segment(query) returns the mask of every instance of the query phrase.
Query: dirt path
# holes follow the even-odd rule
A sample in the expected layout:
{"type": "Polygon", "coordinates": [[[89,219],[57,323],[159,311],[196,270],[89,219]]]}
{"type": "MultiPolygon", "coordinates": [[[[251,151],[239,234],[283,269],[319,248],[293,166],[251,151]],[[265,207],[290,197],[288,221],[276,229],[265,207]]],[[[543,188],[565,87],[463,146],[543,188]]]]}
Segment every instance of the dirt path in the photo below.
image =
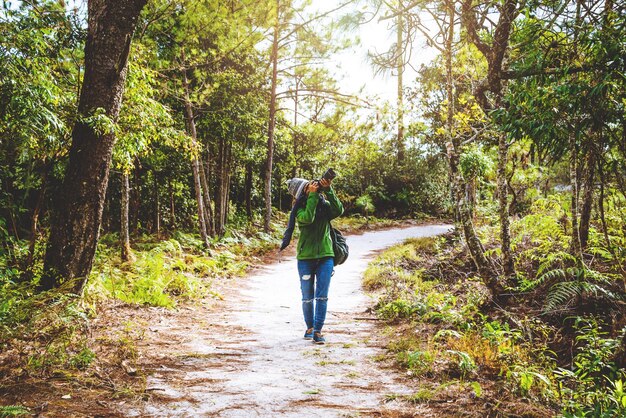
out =
{"type": "Polygon", "coordinates": [[[381,331],[365,312],[372,302],[361,290],[361,277],[373,252],[403,241],[407,238],[441,234],[449,229],[449,225],[432,225],[373,232],[347,237],[351,252],[349,260],[337,269],[331,283],[327,320],[324,331],[328,342],[322,347],[302,339],[304,329],[300,301],[300,292],[295,259],[291,257],[257,271],[227,290],[227,299],[217,310],[201,306],[188,309],[184,317],[163,315],[149,330],[159,338],[147,338],[142,349],[151,353],[138,364],[148,373],[147,390],[151,395],[149,399],[135,404],[117,404],[114,409],[125,416],[216,416],[223,417],[286,416],[326,417],[343,416],[433,416],[427,408],[396,401],[387,401],[388,395],[413,393],[401,376],[375,362],[374,357],[382,352],[379,343],[381,331]]]}

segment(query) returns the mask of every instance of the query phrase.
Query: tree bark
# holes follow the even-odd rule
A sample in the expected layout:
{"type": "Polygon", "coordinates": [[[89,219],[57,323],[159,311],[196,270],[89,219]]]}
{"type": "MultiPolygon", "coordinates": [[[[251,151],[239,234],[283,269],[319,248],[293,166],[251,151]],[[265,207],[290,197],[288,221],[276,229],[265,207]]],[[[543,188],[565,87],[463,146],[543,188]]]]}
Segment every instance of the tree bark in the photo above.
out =
{"type": "Polygon", "coordinates": [[[133,186],[130,191],[129,204],[129,232],[137,232],[139,226],[141,209],[141,199],[142,177],[142,172],[143,170],[138,160],[134,163],[133,174],[133,186]]]}
{"type": "Polygon", "coordinates": [[[121,200],[120,238],[121,242],[121,260],[126,263],[132,259],[132,251],[130,245],[129,222],[129,203],[130,197],[129,174],[125,172],[122,175],[121,200]]]}
{"type": "Polygon", "coordinates": [[[579,216],[578,203],[578,186],[577,163],[578,153],[576,143],[576,133],[572,131],[569,135],[569,143],[570,151],[569,168],[571,192],[571,212],[572,234],[570,246],[570,251],[576,255],[581,255],[581,247],[578,217],[579,216]]]}
{"type": "Polygon", "coordinates": [[[215,227],[213,218],[212,213],[211,204],[211,200],[205,167],[201,160],[199,160],[199,170],[201,183],[203,191],[203,202],[204,206],[205,222],[208,234],[211,236],[215,236],[215,227]]]}
{"type": "Polygon", "coordinates": [[[454,135],[453,129],[454,125],[454,83],[452,67],[452,48],[454,36],[454,22],[456,13],[453,0],[447,0],[447,7],[449,15],[449,23],[447,36],[445,44],[446,90],[448,105],[446,121],[448,138],[447,153],[452,184],[452,193],[466,243],[469,252],[476,267],[480,274],[488,278],[493,275],[491,264],[484,254],[484,248],[476,234],[472,220],[471,212],[466,197],[464,180],[459,169],[459,156],[460,142],[458,137],[454,135]]]}
{"type": "Polygon", "coordinates": [[[594,195],[594,186],[596,162],[595,151],[592,144],[588,144],[585,164],[583,190],[582,204],[579,230],[581,250],[584,250],[587,246],[589,235],[590,221],[594,195]]]}
{"type": "Polygon", "coordinates": [[[176,223],[175,202],[173,187],[172,180],[173,179],[169,178],[168,186],[169,190],[170,200],[170,227],[173,231],[176,227],[176,223]]]}
{"type": "MultiPolygon", "coordinates": [[[[404,127],[403,82],[404,63],[403,44],[404,40],[403,29],[404,24],[402,10],[397,16],[397,24],[396,63],[398,76],[397,83],[397,116],[398,120],[397,125],[397,137],[396,142],[397,162],[400,163],[404,160],[405,149],[404,144],[404,127]]],[[[403,6],[400,2],[399,7],[403,6]]]]}
{"type": "Polygon", "coordinates": [[[224,178],[225,183],[223,201],[225,206],[224,213],[224,227],[227,222],[230,215],[230,194],[231,178],[231,174],[234,169],[232,166],[232,142],[228,141],[227,140],[226,159],[224,178]]]}
{"type": "Polygon", "coordinates": [[[226,156],[225,147],[225,139],[220,136],[218,143],[217,174],[217,191],[215,197],[215,226],[216,232],[219,236],[223,235],[224,231],[225,205],[224,207],[224,192],[225,160],[226,156]]]}
{"type": "Polygon", "coordinates": [[[605,188],[604,186],[606,181],[602,164],[598,164],[600,179],[600,190],[598,206],[602,227],[603,234],[605,239],[605,243],[608,249],[613,253],[612,245],[608,233],[608,227],[606,222],[605,213],[604,203],[605,197],[605,188]]]}
{"type": "Polygon", "coordinates": [[[155,203],[155,223],[156,235],[157,239],[160,239],[160,209],[159,188],[157,174],[157,172],[153,170],[153,183],[155,203]]]}
{"type": "Polygon", "coordinates": [[[183,81],[186,122],[187,131],[191,138],[193,147],[195,148],[196,153],[193,158],[192,163],[192,169],[197,207],[198,222],[199,232],[205,248],[209,248],[209,243],[206,225],[206,223],[200,175],[200,167],[198,158],[197,139],[197,133],[196,129],[193,109],[189,93],[189,82],[187,76],[186,70],[183,69],[183,81]]]}
{"type": "Polygon", "coordinates": [[[277,100],[276,96],[277,80],[278,48],[280,26],[279,22],[280,8],[280,0],[276,0],[276,13],[271,55],[272,69],[271,86],[269,110],[268,139],[266,165],[264,179],[265,191],[264,189],[265,208],[264,231],[269,234],[271,228],[272,202],[272,177],[273,165],[274,143],[274,136],[276,121],[276,105],[277,100]]]}
{"type": "Polygon", "coordinates": [[[245,206],[246,214],[249,220],[252,220],[252,193],[253,179],[252,162],[247,162],[246,165],[245,181],[244,190],[244,194],[245,206]]]}
{"type": "Polygon", "coordinates": [[[40,283],[40,289],[46,290],[56,287],[67,281],[71,282],[70,290],[78,293],[82,291],[91,270],[99,234],[115,136],[111,130],[97,130],[88,118],[94,117],[97,112],[102,112],[114,123],[118,118],[127,71],[127,64],[132,38],[139,15],[147,0],[93,0],[88,2],[88,29],[85,47],[85,70],[78,110],[79,117],[74,125],[69,155],[69,162],[61,189],[54,206],[51,225],[51,232],[44,263],[44,271],[40,283]]]}
{"type": "Polygon", "coordinates": [[[498,190],[499,211],[500,225],[501,249],[502,253],[504,274],[508,277],[514,274],[514,270],[513,257],[511,251],[511,238],[510,233],[509,210],[508,191],[506,173],[506,169],[508,158],[508,146],[506,142],[506,136],[500,132],[498,142],[497,184],[498,190]]]}
{"type": "MultiPolygon", "coordinates": [[[[493,35],[493,41],[489,44],[484,41],[479,34],[480,25],[473,9],[474,5],[473,0],[464,0],[462,7],[462,20],[470,40],[483,55],[487,61],[488,67],[487,78],[480,83],[474,90],[474,95],[485,113],[495,109],[502,109],[502,97],[504,66],[504,60],[508,47],[514,19],[518,13],[517,0],[504,0],[498,20],[493,35]],[[485,92],[493,92],[494,102],[490,103],[485,92]]],[[[506,168],[508,157],[508,145],[504,133],[500,133],[498,144],[498,159],[497,180],[499,199],[499,214],[501,247],[505,275],[510,276],[514,274],[514,267],[510,244],[510,229],[508,195],[506,176],[506,168]]]]}

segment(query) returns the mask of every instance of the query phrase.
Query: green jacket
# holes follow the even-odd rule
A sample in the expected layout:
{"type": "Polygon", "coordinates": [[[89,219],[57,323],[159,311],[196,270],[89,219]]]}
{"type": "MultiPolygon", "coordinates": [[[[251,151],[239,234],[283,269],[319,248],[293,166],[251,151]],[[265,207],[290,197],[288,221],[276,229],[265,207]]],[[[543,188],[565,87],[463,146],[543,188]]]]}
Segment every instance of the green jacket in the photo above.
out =
{"type": "Polygon", "coordinates": [[[313,192],[309,193],[305,207],[298,209],[296,218],[300,231],[300,235],[297,247],[297,260],[315,259],[334,256],[330,234],[330,226],[329,221],[340,216],[343,212],[343,205],[336,196],[331,187],[325,194],[327,199],[324,203],[320,200],[319,193],[313,192]]]}

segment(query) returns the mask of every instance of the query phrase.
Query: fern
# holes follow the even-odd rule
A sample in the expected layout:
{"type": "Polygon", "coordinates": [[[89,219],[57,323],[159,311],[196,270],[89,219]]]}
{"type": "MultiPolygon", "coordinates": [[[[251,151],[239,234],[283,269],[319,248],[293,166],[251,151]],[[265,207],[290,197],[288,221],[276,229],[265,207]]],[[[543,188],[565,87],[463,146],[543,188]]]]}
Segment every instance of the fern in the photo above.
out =
{"type": "Polygon", "coordinates": [[[556,265],[564,266],[566,264],[578,264],[578,258],[566,252],[562,251],[558,251],[556,252],[547,254],[543,259],[538,269],[537,273],[537,277],[541,276],[546,270],[556,265]]]}
{"type": "Polygon", "coordinates": [[[546,283],[557,281],[562,282],[574,279],[574,281],[592,281],[608,285],[617,278],[617,275],[605,274],[589,268],[577,258],[565,252],[557,252],[546,256],[540,265],[537,272],[536,280],[525,283],[520,290],[524,291],[528,291],[536,288],[546,283]],[[566,264],[574,264],[574,267],[565,267],[566,264]],[[558,263],[560,267],[553,267],[558,263]]]}
{"type": "Polygon", "coordinates": [[[589,292],[596,298],[604,298],[608,300],[615,301],[621,298],[612,292],[597,284],[579,280],[575,281],[567,281],[554,284],[550,289],[546,297],[546,301],[543,309],[544,313],[550,313],[562,308],[566,308],[573,302],[575,298],[589,292]]]}

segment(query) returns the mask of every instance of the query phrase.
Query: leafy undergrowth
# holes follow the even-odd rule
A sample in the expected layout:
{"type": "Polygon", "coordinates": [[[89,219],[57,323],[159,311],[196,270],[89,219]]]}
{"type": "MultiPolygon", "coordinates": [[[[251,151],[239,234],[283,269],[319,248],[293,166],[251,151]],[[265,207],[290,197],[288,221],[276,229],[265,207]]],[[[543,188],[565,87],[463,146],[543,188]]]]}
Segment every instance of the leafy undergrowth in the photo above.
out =
{"type": "MultiPolygon", "coordinates": [[[[626,416],[626,373],[624,357],[626,326],[626,313],[620,260],[616,260],[622,250],[602,251],[601,237],[593,230],[589,251],[592,255],[580,260],[566,252],[568,241],[550,202],[538,202],[545,206],[536,209],[535,214],[514,222],[517,277],[507,283],[507,294],[494,299],[477,274],[470,259],[455,236],[413,239],[385,251],[368,267],[363,282],[364,288],[379,295],[375,311],[387,325],[388,353],[386,357],[415,378],[415,392],[408,400],[429,405],[453,416],[608,417],[626,416]]],[[[482,230],[488,248],[496,248],[489,230],[482,230]]],[[[612,243],[621,242],[621,231],[612,230],[612,243]]]]}

